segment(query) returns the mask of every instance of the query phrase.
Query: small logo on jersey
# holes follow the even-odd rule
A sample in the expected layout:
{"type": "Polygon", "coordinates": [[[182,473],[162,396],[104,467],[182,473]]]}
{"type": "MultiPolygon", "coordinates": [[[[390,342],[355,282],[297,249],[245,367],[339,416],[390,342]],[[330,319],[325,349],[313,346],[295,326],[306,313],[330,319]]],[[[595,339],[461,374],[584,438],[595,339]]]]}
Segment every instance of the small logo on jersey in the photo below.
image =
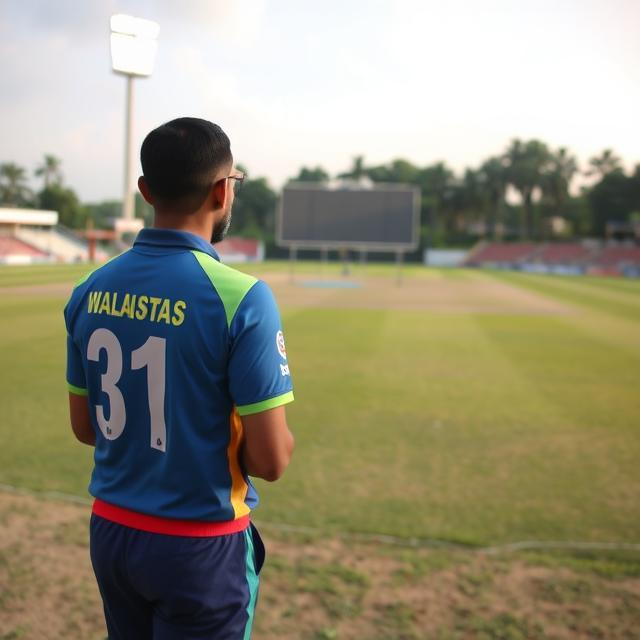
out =
{"type": "Polygon", "coordinates": [[[281,357],[286,360],[287,358],[283,333],[282,331],[278,331],[276,335],[276,342],[278,351],[281,357]]]}
{"type": "Polygon", "coordinates": [[[281,374],[282,376],[286,376],[290,375],[289,365],[280,364],[281,374]]]}

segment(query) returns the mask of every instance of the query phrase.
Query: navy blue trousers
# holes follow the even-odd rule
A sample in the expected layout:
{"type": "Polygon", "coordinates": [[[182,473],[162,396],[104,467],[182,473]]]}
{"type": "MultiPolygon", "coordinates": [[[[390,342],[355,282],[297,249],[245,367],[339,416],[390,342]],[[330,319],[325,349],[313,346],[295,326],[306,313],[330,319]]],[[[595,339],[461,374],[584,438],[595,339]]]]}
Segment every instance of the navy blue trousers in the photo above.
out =
{"type": "Polygon", "coordinates": [[[103,602],[109,640],[246,640],[250,637],[258,591],[258,575],[264,560],[264,546],[253,524],[244,532],[207,538],[174,536],[145,532],[112,522],[94,514],[91,518],[90,552],[93,566],[103,602]]]}

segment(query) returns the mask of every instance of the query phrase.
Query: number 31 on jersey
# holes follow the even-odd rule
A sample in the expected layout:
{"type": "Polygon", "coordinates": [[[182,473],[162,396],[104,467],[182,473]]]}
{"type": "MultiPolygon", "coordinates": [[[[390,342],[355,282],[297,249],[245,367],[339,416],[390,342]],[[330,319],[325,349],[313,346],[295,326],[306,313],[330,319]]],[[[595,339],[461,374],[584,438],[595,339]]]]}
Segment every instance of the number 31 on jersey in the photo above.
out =
{"type": "MultiPolygon", "coordinates": [[[[107,369],[101,376],[101,389],[109,397],[110,417],[106,419],[103,405],[99,404],[95,406],[97,422],[103,435],[110,440],[116,439],[123,433],[126,423],[126,409],[124,396],[118,386],[123,370],[123,354],[121,345],[116,335],[108,329],[100,328],[93,332],[88,342],[87,359],[98,363],[101,350],[105,350],[107,355],[107,369]]],[[[165,383],[166,339],[151,335],[142,346],[131,352],[131,370],[147,369],[147,379],[148,401],[151,428],[150,433],[150,447],[163,452],[166,452],[166,428],[164,411],[165,383]]]]}

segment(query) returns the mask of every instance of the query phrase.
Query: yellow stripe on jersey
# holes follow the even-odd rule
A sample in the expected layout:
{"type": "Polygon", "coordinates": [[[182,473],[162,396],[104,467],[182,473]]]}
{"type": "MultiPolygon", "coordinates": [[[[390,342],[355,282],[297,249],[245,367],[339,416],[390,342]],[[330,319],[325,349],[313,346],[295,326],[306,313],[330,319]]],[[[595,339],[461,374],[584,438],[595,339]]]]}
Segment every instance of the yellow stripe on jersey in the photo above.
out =
{"type": "Polygon", "coordinates": [[[230,501],[234,511],[234,519],[240,518],[251,512],[245,501],[248,490],[248,486],[240,467],[238,456],[243,434],[242,422],[235,406],[230,418],[230,442],[227,451],[228,460],[232,483],[230,494],[230,501]]]}

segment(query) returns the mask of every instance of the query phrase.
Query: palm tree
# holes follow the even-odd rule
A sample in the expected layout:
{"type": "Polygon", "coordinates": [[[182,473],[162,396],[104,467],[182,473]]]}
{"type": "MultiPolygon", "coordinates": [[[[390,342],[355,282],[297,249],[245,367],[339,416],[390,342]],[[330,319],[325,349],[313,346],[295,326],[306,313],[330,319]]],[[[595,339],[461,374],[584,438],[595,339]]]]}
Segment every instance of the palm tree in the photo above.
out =
{"type": "Polygon", "coordinates": [[[554,153],[552,153],[549,165],[548,172],[545,176],[543,187],[544,194],[550,202],[554,210],[553,213],[557,215],[562,215],[564,207],[568,198],[570,185],[573,178],[578,171],[578,165],[575,157],[571,155],[565,147],[561,147],[554,153]]]}
{"type": "Polygon", "coordinates": [[[26,183],[27,177],[25,169],[14,163],[4,163],[0,165],[0,200],[3,204],[7,204],[17,206],[27,204],[31,198],[32,194],[26,183]]]}
{"type": "Polygon", "coordinates": [[[596,176],[599,182],[605,175],[622,168],[621,161],[619,157],[615,155],[611,149],[606,149],[598,156],[592,157],[589,161],[590,168],[584,174],[589,177],[596,176]]]}
{"type": "Polygon", "coordinates": [[[463,177],[456,181],[452,205],[455,212],[455,218],[454,223],[456,231],[468,233],[473,223],[480,223],[486,229],[486,219],[484,215],[483,178],[479,170],[475,170],[470,168],[466,168],[463,177]]]}
{"type": "Polygon", "coordinates": [[[550,152],[545,143],[537,140],[531,140],[524,142],[514,138],[504,157],[508,182],[519,192],[522,199],[524,216],[521,232],[522,239],[532,238],[533,232],[534,204],[534,194],[543,187],[544,175],[549,165],[551,158],[550,152]]]}
{"type": "Polygon", "coordinates": [[[339,175],[338,178],[344,178],[356,180],[360,180],[362,177],[366,175],[366,170],[364,164],[364,157],[361,155],[354,157],[352,163],[352,168],[348,171],[339,175]]]}
{"type": "Polygon", "coordinates": [[[416,183],[421,187],[422,195],[422,224],[428,224],[431,228],[432,233],[441,234],[446,228],[450,229],[453,225],[448,214],[451,210],[450,204],[455,194],[455,175],[442,161],[437,163],[420,169],[416,177],[416,183]]]}
{"type": "Polygon", "coordinates": [[[48,188],[52,184],[60,184],[62,181],[61,164],[61,160],[53,155],[49,154],[45,154],[43,162],[35,171],[35,175],[38,177],[43,177],[44,181],[44,189],[48,188]]]}
{"type": "Polygon", "coordinates": [[[487,224],[490,233],[495,240],[500,240],[503,232],[504,212],[504,207],[507,184],[507,177],[504,163],[502,158],[496,157],[489,157],[481,166],[478,172],[478,179],[489,205],[489,212],[487,224]]]}

